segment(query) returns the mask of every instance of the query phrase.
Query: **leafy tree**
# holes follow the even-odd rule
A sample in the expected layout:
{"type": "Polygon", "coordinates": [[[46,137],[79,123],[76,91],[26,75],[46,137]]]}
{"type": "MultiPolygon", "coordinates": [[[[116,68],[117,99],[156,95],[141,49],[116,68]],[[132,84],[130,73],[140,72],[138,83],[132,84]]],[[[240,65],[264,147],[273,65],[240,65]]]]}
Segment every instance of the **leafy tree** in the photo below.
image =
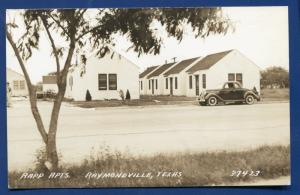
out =
{"type": "Polygon", "coordinates": [[[275,66],[268,68],[261,72],[261,83],[263,87],[265,87],[269,86],[273,88],[273,87],[277,86],[281,88],[284,88],[289,87],[289,72],[285,69],[281,67],[277,66],[275,66]]]}
{"type": "Polygon", "coordinates": [[[14,23],[7,23],[6,36],[17,58],[25,77],[28,88],[32,113],[36,122],[37,127],[46,146],[47,164],[49,169],[54,170],[58,169],[58,159],[56,147],[56,134],[58,126],[57,123],[62,102],[66,89],[66,78],[76,49],[80,49],[89,43],[96,52],[99,57],[105,56],[110,50],[110,45],[114,46],[114,35],[126,36],[133,46],[128,49],[132,49],[139,54],[159,54],[160,48],[163,41],[162,37],[156,36],[150,25],[154,22],[160,23],[169,36],[176,37],[177,41],[181,41],[184,35],[184,26],[191,26],[196,37],[204,38],[212,34],[225,34],[232,26],[229,19],[223,16],[221,8],[151,8],[147,9],[98,9],[93,23],[89,17],[91,10],[85,9],[68,9],[26,10],[22,16],[26,29],[25,34],[16,42],[13,38],[13,32],[19,26],[14,23]],[[37,106],[36,95],[36,90],[32,83],[26,68],[26,61],[31,57],[34,50],[38,50],[40,46],[39,43],[42,31],[46,32],[47,37],[51,46],[52,50],[51,54],[54,58],[56,65],[56,69],[58,92],[54,102],[48,132],[46,130],[37,106]],[[68,47],[59,47],[58,42],[53,38],[58,35],[68,44],[68,47]]]}

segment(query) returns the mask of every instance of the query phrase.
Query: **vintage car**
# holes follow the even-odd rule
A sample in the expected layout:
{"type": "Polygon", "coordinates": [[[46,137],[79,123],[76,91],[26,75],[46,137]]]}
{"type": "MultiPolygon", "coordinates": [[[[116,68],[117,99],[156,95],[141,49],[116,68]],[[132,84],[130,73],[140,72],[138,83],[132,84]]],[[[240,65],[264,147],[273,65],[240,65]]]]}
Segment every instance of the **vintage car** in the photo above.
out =
{"type": "Polygon", "coordinates": [[[201,92],[198,98],[199,104],[202,105],[216,106],[219,102],[228,103],[245,103],[250,105],[254,103],[256,101],[254,100],[260,101],[260,96],[258,92],[255,87],[251,90],[250,89],[242,88],[240,83],[235,81],[225,82],[222,89],[210,90],[205,90],[201,92]]]}

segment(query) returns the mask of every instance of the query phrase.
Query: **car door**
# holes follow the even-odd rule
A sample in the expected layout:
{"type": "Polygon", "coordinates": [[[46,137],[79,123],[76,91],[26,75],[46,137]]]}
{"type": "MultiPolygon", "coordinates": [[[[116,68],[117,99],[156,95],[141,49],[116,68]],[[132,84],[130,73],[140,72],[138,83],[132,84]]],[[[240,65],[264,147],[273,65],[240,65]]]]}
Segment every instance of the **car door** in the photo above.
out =
{"type": "Polygon", "coordinates": [[[234,90],[232,92],[232,100],[241,100],[245,97],[243,97],[244,93],[244,89],[242,87],[235,83],[234,86],[234,90]]]}
{"type": "Polygon", "coordinates": [[[230,100],[232,95],[231,93],[232,89],[230,88],[229,87],[227,83],[223,86],[223,88],[219,91],[218,95],[224,100],[230,100]]]}

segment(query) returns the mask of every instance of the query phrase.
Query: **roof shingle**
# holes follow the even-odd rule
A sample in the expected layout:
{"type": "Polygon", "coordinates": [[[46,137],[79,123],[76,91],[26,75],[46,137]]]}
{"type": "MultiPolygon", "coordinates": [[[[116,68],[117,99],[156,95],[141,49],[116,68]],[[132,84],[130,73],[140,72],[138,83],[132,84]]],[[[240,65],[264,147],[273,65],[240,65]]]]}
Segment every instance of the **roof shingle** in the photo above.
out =
{"type": "Polygon", "coordinates": [[[176,65],[164,74],[164,76],[168,76],[172,74],[176,74],[179,73],[194,62],[201,57],[197,57],[195,58],[187,59],[182,61],[176,65]]]}
{"type": "Polygon", "coordinates": [[[151,66],[153,67],[149,67],[143,72],[139,75],[139,78],[143,78],[144,77],[154,70],[154,69],[158,67],[159,66],[151,66]]]}
{"type": "Polygon", "coordinates": [[[173,65],[176,63],[174,62],[172,63],[170,63],[162,65],[148,76],[147,78],[151,78],[157,76],[159,76],[161,74],[173,65]]]}
{"type": "Polygon", "coordinates": [[[220,60],[226,56],[226,55],[232,51],[233,50],[229,50],[227,51],[221,52],[208,55],[198,62],[196,64],[186,71],[186,72],[191,73],[193,73],[200,70],[204,70],[208,69],[215,64],[220,60]]]}

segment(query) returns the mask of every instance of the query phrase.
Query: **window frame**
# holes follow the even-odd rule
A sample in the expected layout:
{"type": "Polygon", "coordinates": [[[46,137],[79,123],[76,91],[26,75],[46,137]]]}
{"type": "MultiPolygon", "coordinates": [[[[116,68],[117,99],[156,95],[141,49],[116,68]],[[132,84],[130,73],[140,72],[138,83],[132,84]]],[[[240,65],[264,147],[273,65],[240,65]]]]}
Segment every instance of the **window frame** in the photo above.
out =
{"type": "Polygon", "coordinates": [[[191,74],[189,77],[189,89],[192,89],[193,87],[193,78],[191,74]]]}
{"type": "Polygon", "coordinates": [[[235,81],[236,80],[235,73],[228,73],[228,79],[226,80],[230,81],[235,81]],[[229,76],[233,76],[233,79],[232,80],[230,79],[231,77],[229,76]]]}
{"type": "Polygon", "coordinates": [[[108,83],[108,78],[107,74],[103,73],[99,73],[98,76],[98,90],[99,90],[103,91],[108,89],[107,85],[108,83]],[[105,80],[106,84],[104,89],[104,84],[102,88],[100,88],[100,80],[101,82],[100,78],[101,76],[105,76],[105,80]]]}
{"type": "Polygon", "coordinates": [[[25,90],[25,81],[24,80],[20,80],[19,83],[19,89],[21,90],[25,90]]]}
{"type": "Polygon", "coordinates": [[[206,74],[202,74],[202,89],[206,89],[207,85],[207,79],[206,74]]]}
{"type": "Polygon", "coordinates": [[[118,86],[117,78],[117,74],[115,73],[109,73],[108,76],[108,89],[111,90],[117,90],[118,86]],[[111,76],[115,76],[115,87],[111,87],[111,86],[112,82],[111,84],[112,80],[111,82],[111,76]]]}
{"type": "Polygon", "coordinates": [[[14,80],[13,83],[13,89],[15,90],[19,90],[20,89],[19,85],[19,81],[18,80],[14,80]]]}
{"type": "Polygon", "coordinates": [[[235,77],[236,81],[240,83],[242,86],[243,84],[243,74],[241,73],[236,73],[235,77]],[[241,75],[241,80],[239,80],[237,79],[239,75],[240,77],[241,75]]]}
{"type": "Polygon", "coordinates": [[[73,82],[73,76],[70,76],[69,79],[69,83],[70,89],[72,92],[73,82]]]}
{"type": "Polygon", "coordinates": [[[178,89],[178,81],[177,77],[174,77],[175,83],[175,87],[174,85],[175,89],[178,89]]]}
{"type": "Polygon", "coordinates": [[[167,86],[169,85],[168,82],[169,78],[167,76],[165,80],[166,84],[166,89],[170,88],[167,86]]]}

